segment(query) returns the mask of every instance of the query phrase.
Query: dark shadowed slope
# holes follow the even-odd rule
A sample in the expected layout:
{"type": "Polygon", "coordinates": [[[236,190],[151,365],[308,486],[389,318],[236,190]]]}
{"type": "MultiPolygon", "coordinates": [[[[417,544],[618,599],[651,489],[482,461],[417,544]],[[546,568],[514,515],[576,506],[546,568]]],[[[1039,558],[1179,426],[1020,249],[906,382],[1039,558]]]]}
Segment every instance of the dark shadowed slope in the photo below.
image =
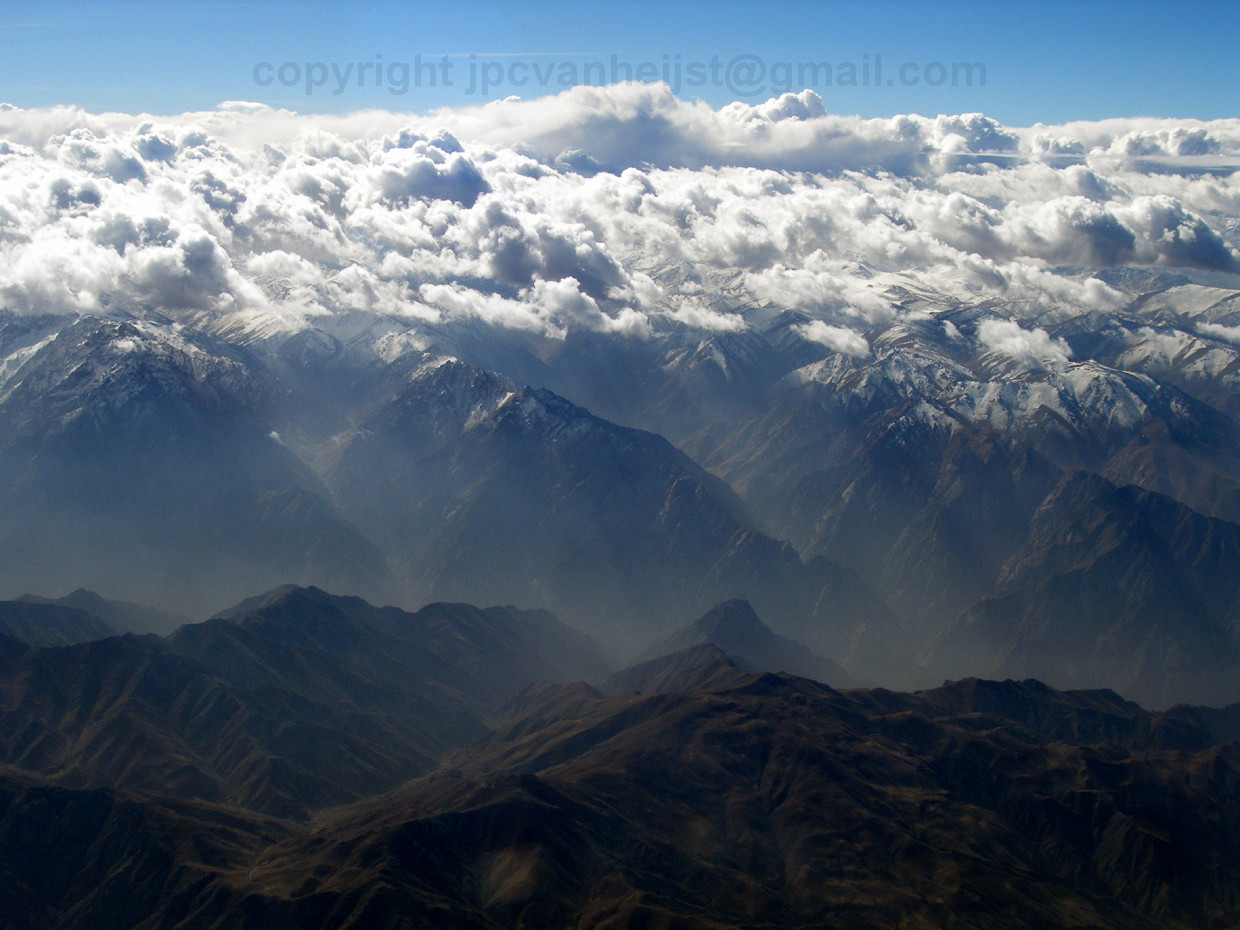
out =
{"type": "Polygon", "coordinates": [[[414,614],[290,586],[254,599],[218,619],[183,627],[168,638],[125,636],[55,649],[34,649],[10,639],[0,639],[0,695],[4,714],[0,737],[0,760],[74,785],[115,787],[235,803],[282,816],[304,817],[309,810],[366,797],[427,770],[442,753],[484,733],[483,718],[532,681],[600,677],[608,670],[584,637],[545,614],[436,604],[414,614]]]}
{"type": "Polygon", "coordinates": [[[1240,695],[1240,525],[1203,516],[1166,497],[1134,487],[1119,488],[1096,476],[1079,473],[1064,479],[1032,517],[1028,543],[1012,555],[1000,573],[997,592],[966,611],[936,646],[930,662],[955,674],[967,672],[987,676],[1034,676],[1058,686],[1108,686],[1149,706],[1164,707],[1177,702],[1227,704],[1240,695]]]}
{"type": "Polygon", "coordinates": [[[200,334],[178,334],[140,323],[85,317],[67,327],[28,360],[0,395],[0,559],[5,565],[4,583],[20,591],[66,590],[82,585],[185,613],[201,615],[252,591],[290,580],[333,585],[347,590],[380,593],[387,589],[387,568],[379,551],[335,511],[320,480],[288,450],[252,406],[263,373],[245,352],[200,334]]]}
{"type": "MultiPolygon", "coordinates": [[[[436,713],[424,721],[412,706],[401,713],[396,697],[362,680],[343,681],[335,694],[319,699],[260,681],[235,685],[218,678],[197,661],[174,652],[157,638],[127,636],[55,649],[5,649],[2,690],[5,719],[0,741],[1,761],[77,786],[142,790],[219,802],[224,800],[283,816],[305,816],[307,809],[358,799],[426,770],[443,747],[444,720],[436,713]],[[355,701],[343,700],[351,685],[355,701]]],[[[476,723],[465,737],[482,731],[476,723]]]]}
{"type": "Polygon", "coordinates": [[[616,673],[605,682],[602,691],[608,694],[631,692],[646,694],[692,692],[730,686],[742,677],[761,671],[735,656],[730,656],[717,646],[710,643],[703,643],[638,663],[616,673]]]}
{"type": "MultiPolygon", "coordinates": [[[[416,612],[374,606],[359,598],[335,596],[316,588],[286,586],[245,601],[204,624],[185,627],[169,639],[174,648],[188,652],[228,678],[256,682],[277,670],[287,654],[295,654],[300,668],[315,660],[346,668],[359,675],[399,691],[433,688],[481,712],[493,709],[534,680],[566,681],[581,678],[600,679],[609,671],[595,643],[545,611],[524,611],[509,607],[478,608],[467,604],[431,604],[416,612]],[[253,657],[252,667],[229,667],[238,657],[253,657]],[[244,648],[228,648],[229,642],[245,642],[244,648]]],[[[296,687],[331,687],[317,682],[296,687]]]]}
{"type": "Polygon", "coordinates": [[[347,514],[388,552],[395,570],[418,598],[502,602],[549,607],[620,651],[632,651],[642,639],[666,633],[723,598],[746,597],[766,613],[843,638],[866,623],[878,630],[892,622],[880,601],[852,575],[822,561],[804,563],[791,547],[757,532],[735,493],[657,435],[612,424],[548,391],[517,387],[499,376],[453,360],[441,360],[414,371],[398,395],[353,432],[328,477],[347,514]]]}
{"type": "Polygon", "coordinates": [[[108,928],[236,925],[248,885],[246,873],[259,853],[297,833],[294,825],[231,808],[111,790],[70,788],[3,767],[0,771],[0,926],[11,929],[38,927],[108,928]]]}

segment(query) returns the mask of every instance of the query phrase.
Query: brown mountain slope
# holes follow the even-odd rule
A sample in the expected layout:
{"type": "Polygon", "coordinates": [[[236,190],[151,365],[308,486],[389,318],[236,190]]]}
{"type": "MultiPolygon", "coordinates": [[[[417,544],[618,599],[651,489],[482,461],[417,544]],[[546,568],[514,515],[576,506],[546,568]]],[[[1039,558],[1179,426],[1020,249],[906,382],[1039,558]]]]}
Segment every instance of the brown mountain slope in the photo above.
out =
{"type": "Polygon", "coordinates": [[[803,680],[767,674],[743,676],[721,690],[605,697],[570,686],[559,718],[549,692],[534,701],[539,728],[512,723],[435,775],[325,821],[313,840],[292,840],[262,873],[268,896],[287,901],[301,919],[311,901],[340,918],[339,902],[365,888],[368,894],[339,926],[838,927],[1228,927],[1240,920],[1240,748],[1210,745],[1209,735],[1181,722],[1155,736],[1165,721],[1104,692],[1069,696],[1033,686],[961,687],[915,695],[833,691],[803,680]],[[1124,734],[1131,749],[1104,740],[1109,726],[1124,734]],[[1156,749],[1160,740],[1194,747],[1156,749]]]}
{"type": "Polygon", "coordinates": [[[2,655],[0,761],[77,786],[154,791],[179,797],[232,802],[282,816],[304,817],[308,809],[362,798],[426,770],[442,747],[434,728],[411,712],[398,716],[380,688],[357,689],[375,700],[377,709],[365,710],[345,702],[325,703],[274,685],[232,686],[213,676],[196,660],[174,654],[157,638],[127,636],[55,649],[22,649],[10,639],[2,655]]]}
{"type": "Polygon", "coordinates": [[[296,833],[293,825],[234,809],[103,789],[73,789],[5,768],[0,770],[0,928],[211,926],[242,901],[248,864],[263,850],[296,833]]]}
{"type": "Polygon", "coordinates": [[[392,711],[348,707],[346,685],[365,666],[382,679],[384,667],[358,647],[371,625],[351,625],[375,610],[396,628],[418,617],[296,588],[267,595],[201,629],[233,631],[210,650],[289,649],[270,674],[290,677],[302,662],[315,666],[323,702],[267,682],[247,692],[155,638],[124,637],[49,650],[0,639],[4,756],[52,777],[0,770],[0,927],[473,928],[559,927],[786,928],[1231,928],[1240,924],[1240,745],[1219,742],[1235,732],[1235,710],[1147,712],[1109,691],[1059,692],[1037,682],[960,681],[914,695],[878,690],[838,691],[803,678],[747,672],[710,644],[656,660],[613,678],[607,688],[533,683],[494,714],[489,735],[443,759],[435,770],[382,794],[383,758],[396,758],[392,711]],[[302,812],[338,796],[367,798],[290,825],[222,804],[169,799],[166,791],[221,797],[244,777],[245,803],[302,812]],[[342,654],[335,671],[316,650],[342,654]]]}

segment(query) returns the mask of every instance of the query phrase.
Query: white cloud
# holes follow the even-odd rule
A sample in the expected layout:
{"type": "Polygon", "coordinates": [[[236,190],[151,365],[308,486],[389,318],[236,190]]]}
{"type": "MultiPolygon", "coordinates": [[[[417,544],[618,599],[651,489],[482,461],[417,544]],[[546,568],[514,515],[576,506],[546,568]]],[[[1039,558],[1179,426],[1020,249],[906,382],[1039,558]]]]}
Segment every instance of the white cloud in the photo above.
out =
{"type": "MultiPolygon", "coordinates": [[[[576,88],[557,96],[416,115],[381,112],[311,117],[241,102],[175,117],[0,108],[0,304],[18,312],[80,313],[111,306],[216,315],[237,326],[250,314],[268,331],[338,314],[373,313],[407,326],[468,320],[558,339],[579,329],[641,338],[660,326],[734,332],[746,329],[745,307],[768,305],[805,314],[805,336],[844,353],[868,354],[864,333],[914,313],[885,292],[893,279],[914,280],[959,302],[1002,304],[1013,318],[1035,324],[1082,307],[1115,309],[1127,299],[1100,281],[1056,269],[1134,264],[1239,273],[1240,173],[1187,171],[1187,164],[1221,163],[1240,155],[1240,122],[1132,120],[1012,129],[978,114],[867,120],[831,115],[812,91],[718,109],[678,99],[663,85],[576,88]]],[[[1023,358],[1067,359],[1061,344],[1013,322],[1023,337],[990,328],[990,340],[1023,358]]]]}
{"type": "Polygon", "coordinates": [[[1064,368],[1071,357],[1071,350],[1063,339],[1053,339],[1044,329],[1025,330],[1015,321],[989,319],[982,321],[978,329],[978,338],[985,348],[1009,357],[1023,364],[1038,368],[1064,368]]]}
{"type": "Polygon", "coordinates": [[[743,317],[739,313],[718,311],[706,305],[701,298],[690,296],[674,302],[672,308],[661,310],[661,315],[691,329],[713,332],[739,332],[747,329],[748,325],[743,317]]]}
{"type": "Polygon", "coordinates": [[[864,336],[850,329],[829,325],[819,320],[813,320],[808,323],[795,325],[792,329],[807,340],[823,345],[839,353],[856,357],[868,357],[871,353],[870,345],[864,336]]]}
{"type": "Polygon", "coordinates": [[[1229,326],[1221,324],[1204,322],[1197,324],[1196,329],[1203,334],[1235,345],[1240,346],[1240,326],[1229,326]]]}
{"type": "Polygon", "coordinates": [[[1181,203],[1167,195],[1138,197],[1117,212],[1138,235],[1138,256],[1146,262],[1176,267],[1200,268],[1240,273],[1240,255],[1223,240],[1204,220],[1185,209],[1181,203]]]}
{"type": "Polygon", "coordinates": [[[61,230],[51,229],[37,234],[9,261],[0,266],[0,297],[6,306],[19,312],[52,313],[99,312],[104,296],[117,289],[124,270],[123,261],[114,252],[84,239],[66,237],[61,230]]]}
{"type": "Polygon", "coordinates": [[[575,279],[567,278],[555,282],[538,281],[532,289],[522,291],[516,299],[481,292],[453,284],[424,284],[419,291],[420,298],[443,313],[447,319],[476,319],[503,328],[531,332],[561,340],[573,329],[614,333],[637,338],[646,338],[652,332],[646,315],[631,307],[620,308],[613,316],[604,313],[593,298],[581,291],[575,279]]]}

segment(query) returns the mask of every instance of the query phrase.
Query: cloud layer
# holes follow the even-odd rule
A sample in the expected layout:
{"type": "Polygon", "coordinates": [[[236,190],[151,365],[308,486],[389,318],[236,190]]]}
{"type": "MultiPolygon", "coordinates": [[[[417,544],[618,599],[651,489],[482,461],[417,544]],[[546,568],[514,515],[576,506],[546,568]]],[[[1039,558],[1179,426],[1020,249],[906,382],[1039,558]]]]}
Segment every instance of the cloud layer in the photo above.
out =
{"type": "MultiPolygon", "coordinates": [[[[662,330],[736,331],[745,327],[744,307],[767,307],[800,315],[796,333],[848,356],[868,356],[867,330],[918,311],[891,296],[892,276],[902,276],[969,304],[997,300],[1039,318],[1065,307],[1109,309],[1123,300],[1115,289],[1079,270],[1133,265],[1240,275],[1236,215],[1240,213],[1240,120],[1207,123],[1141,120],[1012,129],[978,114],[869,120],[830,115],[813,92],[718,109],[678,100],[662,85],[620,85],[417,116],[374,111],[343,117],[307,117],[243,103],[171,118],[0,107],[0,307],[23,314],[72,314],[113,309],[192,316],[264,335],[361,316],[387,318],[395,329],[468,321],[558,340],[577,330],[643,340],[662,330]]],[[[1038,365],[1063,365],[1069,354],[1036,325],[994,322],[977,330],[978,347],[1038,365]]]]}

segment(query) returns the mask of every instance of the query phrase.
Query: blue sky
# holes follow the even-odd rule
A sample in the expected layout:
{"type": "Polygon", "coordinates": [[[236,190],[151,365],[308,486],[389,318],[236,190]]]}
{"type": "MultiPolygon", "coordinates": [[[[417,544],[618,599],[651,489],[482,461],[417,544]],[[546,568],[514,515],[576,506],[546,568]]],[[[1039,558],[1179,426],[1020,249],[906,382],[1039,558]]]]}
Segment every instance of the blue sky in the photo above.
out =
{"type": "Polygon", "coordinates": [[[527,97],[560,91],[565,83],[595,83],[612,75],[669,76],[685,99],[701,98],[716,107],[736,98],[752,102],[811,83],[832,112],[876,116],[980,111],[1011,125],[1134,116],[1215,118],[1235,116],[1240,62],[1233,46],[1240,31],[1240,4],[1226,2],[1128,3],[1038,2],[734,2],[624,3],[376,2],[24,2],[0,4],[0,100],[25,107],[72,103],[89,109],[170,114],[241,99],[308,112],[345,112],[374,107],[423,112],[434,107],[478,103],[515,93],[527,97]]]}

